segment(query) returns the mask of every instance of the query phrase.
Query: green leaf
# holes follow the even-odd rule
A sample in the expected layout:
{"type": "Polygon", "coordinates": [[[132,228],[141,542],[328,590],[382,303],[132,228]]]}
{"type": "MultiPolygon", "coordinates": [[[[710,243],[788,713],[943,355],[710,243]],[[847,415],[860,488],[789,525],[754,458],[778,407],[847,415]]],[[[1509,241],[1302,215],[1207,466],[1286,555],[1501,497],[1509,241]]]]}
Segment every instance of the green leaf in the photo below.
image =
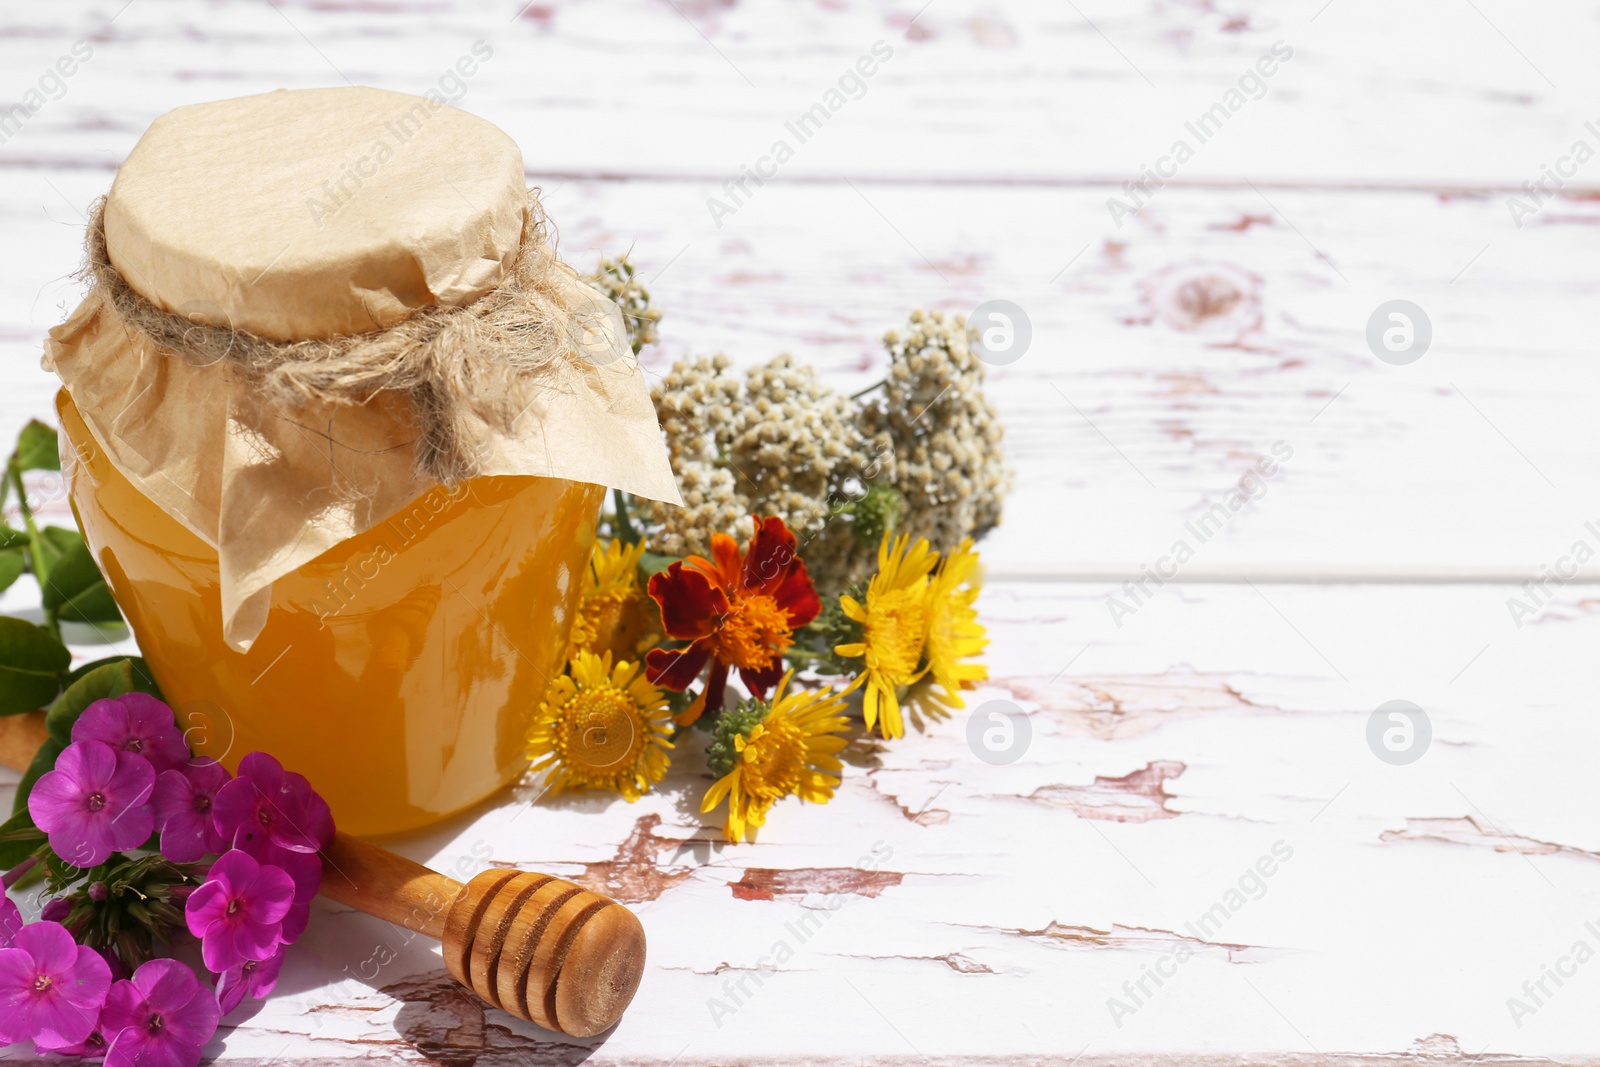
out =
{"type": "Polygon", "coordinates": [[[24,549],[0,549],[0,590],[7,588],[26,570],[26,554],[24,549]]]}
{"type": "Polygon", "coordinates": [[[649,578],[656,573],[663,571],[674,562],[680,562],[682,557],[662,555],[646,551],[641,556],[638,567],[641,583],[647,583],[649,578]]]}
{"type": "Polygon", "coordinates": [[[0,616],[0,715],[10,715],[38,709],[52,700],[60,690],[62,676],[70,665],[71,656],[67,648],[43,629],[19,618],[0,616]]]}
{"type": "Polygon", "coordinates": [[[41,528],[38,532],[37,548],[47,571],[52,571],[60,560],[80,547],[86,548],[82,537],[77,531],[69,528],[52,526],[41,528]]]}
{"type": "Polygon", "coordinates": [[[19,471],[38,470],[59,471],[59,444],[56,430],[37,420],[31,420],[20,433],[13,462],[19,471]]]}
{"type": "Polygon", "coordinates": [[[164,697],[147,663],[142,657],[117,655],[104,658],[80,665],[68,674],[64,682],[64,688],[70,686],[95,669],[111,664],[128,663],[132,672],[133,691],[142,692],[162,700],[164,697]]]}
{"type": "Polygon", "coordinates": [[[26,532],[13,529],[0,522],[0,550],[11,549],[25,549],[29,543],[29,538],[26,532]]]}
{"type": "MultiPolygon", "coordinates": [[[[68,543],[60,556],[53,561],[47,561],[48,577],[42,591],[43,606],[59,618],[88,623],[112,623],[122,621],[114,599],[99,571],[85,542],[79,536],[74,542],[68,543]]],[[[58,528],[47,528],[42,535],[58,528]]]]}
{"type": "Polygon", "coordinates": [[[45,834],[36,827],[28,811],[24,808],[0,826],[0,869],[9,870],[22,862],[47,840],[45,834]]]}
{"type": "Polygon", "coordinates": [[[13,816],[20,812],[26,813],[28,797],[34,784],[41,775],[53,768],[57,758],[66,747],[50,736],[42,743],[17,787],[13,807],[13,816]]]}
{"type": "Polygon", "coordinates": [[[141,657],[128,657],[133,677],[133,690],[152,696],[164,703],[167,702],[146,661],[141,657]]]}
{"type": "Polygon", "coordinates": [[[72,597],[61,606],[58,617],[63,620],[101,626],[108,626],[124,622],[109,586],[100,581],[72,597]]]}
{"type": "Polygon", "coordinates": [[[72,727],[85,709],[94,701],[124,695],[134,689],[134,678],[131,660],[125,658],[90,670],[70,685],[56,700],[48,710],[46,724],[50,737],[64,747],[70,743],[72,727]]]}

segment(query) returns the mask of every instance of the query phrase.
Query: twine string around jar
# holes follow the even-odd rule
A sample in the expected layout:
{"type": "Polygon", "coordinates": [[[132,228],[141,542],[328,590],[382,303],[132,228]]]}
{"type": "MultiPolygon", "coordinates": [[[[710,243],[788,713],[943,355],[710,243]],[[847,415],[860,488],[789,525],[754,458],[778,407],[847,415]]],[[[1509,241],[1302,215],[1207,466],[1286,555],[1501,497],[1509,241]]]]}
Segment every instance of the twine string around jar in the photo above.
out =
{"type": "Polygon", "coordinates": [[[243,330],[200,322],[158,307],[135,290],[111,261],[106,240],[103,197],[92,206],[87,229],[85,278],[106,297],[122,321],[162,349],[195,365],[224,363],[263,388],[267,402],[290,409],[307,402],[360,406],[384,391],[406,395],[417,423],[416,473],[450,487],[478,474],[488,431],[509,434],[543,389],[559,388],[562,376],[575,371],[590,327],[567,296],[578,277],[556,254],[546,238],[547,224],[535,190],[530,190],[520,244],[500,284],[470,303],[458,306],[427,305],[394,326],[366,333],[322,339],[277,341],[243,330]]]}

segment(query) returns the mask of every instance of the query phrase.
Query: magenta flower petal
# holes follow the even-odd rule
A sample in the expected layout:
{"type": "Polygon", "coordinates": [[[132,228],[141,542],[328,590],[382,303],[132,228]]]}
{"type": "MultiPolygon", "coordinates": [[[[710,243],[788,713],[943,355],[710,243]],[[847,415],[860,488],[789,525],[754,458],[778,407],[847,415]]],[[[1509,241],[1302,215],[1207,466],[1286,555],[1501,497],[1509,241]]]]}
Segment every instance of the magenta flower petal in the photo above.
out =
{"type": "Polygon", "coordinates": [[[157,777],[151,798],[156,828],[161,834],[161,853],[173,862],[193,862],[208,853],[225,851],[229,843],[214,826],[212,815],[216,792],[232,778],[225,768],[215,761],[197,759],[180,768],[164,771],[157,777]]]}
{"type": "Polygon", "coordinates": [[[49,1053],[59,1056],[87,1059],[101,1059],[105,1056],[108,1043],[100,1030],[96,1029],[81,1041],[59,1046],[41,1041],[35,1040],[35,1051],[40,1054],[49,1053]]]}
{"type": "Polygon", "coordinates": [[[282,944],[279,934],[281,923],[267,924],[246,920],[241,922],[216,926],[202,942],[202,958],[207,968],[217,973],[268,957],[282,944]]]}
{"type": "Polygon", "coordinates": [[[207,967],[219,973],[250,960],[263,960],[281,944],[283,921],[294,901],[295,882],[282,868],[262,864],[242,850],[234,849],[223,855],[212,867],[205,882],[190,895],[184,908],[189,931],[202,939],[202,956],[207,967]]]}
{"type": "Polygon", "coordinates": [[[104,959],[109,968],[110,978],[113,983],[129,977],[126,966],[113,949],[109,948],[97,948],[93,950],[104,959]]]}
{"type": "Polygon", "coordinates": [[[251,920],[241,923],[234,929],[233,942],[233,950],[241,962],[256,961],[269,957],[280,945],[281,918],[278,922],[267,923],[251,920]]]}
{"type": "Polygon", "coordinates": [[[250,971],[245,976],[250,996],[257,999],[263,999],[271,994],[276,985],[287,952],[281,947],[276,953],[267,959],[251,965],[250,971]]]}
{"type": "Polygon", "coordinates": [[[207,877],[207,882],[216,881],[230,888],[241,888],[250,882],[260,870],[260,863],[254,857],[239,850],[231,850],[221,856],[211,867],[207,877]]]}
{"type": "MultiPolygon", "coordinates": [[[[47,824],[52,828],[70,813],[83,811],[82,799],[85,790],[104,785],[109,779],[109,773],[102,779],[87,777],[99,768],[93,765],[80,768],[67,759],[65,751],[58,759],[56,767],[40,776],[29,794],[28,800],[30,813],[36,825],[48,832],[47,824]]],[[[114,754],[110,760],[114,768],[114,754]]]]}
{"type": "Polygon", "coordinates": [[[257,965],[254,961],[248,961],[241,965],[224,971],[219,975],[215,993],[221,1014],[225,1017],[242,1003],[248,991],[244,973],[245,969],[257,965]]]}
{"type": "Polygon", "coordinates": [[[193,808],[192,801],[194,787],[187,774],[177,768],[159,773],[156,777],[151,796],[151,802],[158,831],[163,831],[170,820],[190,813],[193,808]]]}
{"type": "Polygon", "coordinates": [[[42,1027],[37,1038],[58,1043],[83,1041],[98,1025],[100,1009],[111,981],[109,972],[103,959],[91,949],[80,947],[76,986],[63,994],[64,1003],[59,1011],[59,1022],[42,1027]]]}
{"type": "Polygon", "coordinates": [[[250,833],[243,828],[255,817],[256,790],[252,781],[239,775],[218,790],[213,802],[212,813],[213,826],[217,833],[231,845],[237,842],[241,832],[250,833]]]}
{"type": "Polygon", "coordinates": [[[282,869],[271,865],[262,865],[246,890],[250,897],[250,908],[253,919],[264,923],[279,924],[295,900],[295,883],[289,874],[282,869]]]}
{"type": "Polygon", "coordinates": [[[25,926],[15,939],[16,946],[29,952],[36,965],[46,973],[57,973],[70,970],[76,960],[78,945],[64,927],[56,923],[36,923],[25,926]]]}
{"type": "Polygon", "coordinates": [[[246,995],[256,999],[263,999],[272,992],[285,957],[285,947],[280,947],[268,959],[261,961],[250,961],[221,973],[217,986],[217,999],[223,1015],[229,1013],[240,1004],[246,995]]]}
{"type": "Polygon", "coordinates": [[[14,948],[0,949],[0,1045],[29,1039],[32,1035],[33,1023],[31,1010],[26,995],[36,976],[33,960],[26,950],[14,948]]]}
{"type": "Polygon", "coordinates": [[[241,953],[236,943],[237,926],[220,924],[214,926],[201,943],[202,959],[206,968],[214,972],[220,972],[247,962],[248,958],[241,953]]]}
{"type": "Polygon", "coordinates": [[[260,862],[282,868],[291,876],[295,885],[294,901],[296,905],[309,903],[318,893],[323,874],[322,860],[319,854],[290,851],[270,844],[263,852],[260,862]]]}
{"type": "Polygon", "coordinates": [[[303,813],[303,818],[296,829],[311,839],[317,850],[331,846],[334,835],[334,826],[331,810],[324,799],[312,788],[308,780],[298,773],[286,772],[284,777],[289,790],[296,796],[298,805],[303,813]]]}
{"type": "Polygon", "coordinates": [[[29,795],[28,807],[35,824],[49,835],[51,847],[61,858],[81,868],[103,863],[112,852],[138,847],[150,837],[154,817],[147,802],[154,783],[154,771],[147,760],[128,751],[117,751],[95,739],[71,743],[58,757],[54,768],[40,777],[29,795]]]}
{"type": "Polygon", "coordinates": [[[14,945],[15,934],[24,926],[20,909],[17,904],[8,897],[0,896],[0,947],[10,947],[14,945]]]}
{"type": "Polygon", "coordinates": [[[303,934],[308,924],[312,906],[309,902],[293,904],[283,919],[281,935],[284,944],[291,944],[297,941],[303,934]]]}
{"type": "Polygon", "coordinates": [[[207,844],[209,852],[221,853],[228,849],[229,843],[215,828],[210,816],[216,793],[233,777],[221,763],[213,760],[196,758],[186,767],[186,772],[194,788],[192,803],[195,814],[203,817],[207,827],[207,844]]]}
{"type": "MultiPolygon", "coordinates": [[[[193,981],[190,987],[193,991],[180,1008],[169,1009],[165,1015],[165,1023],[171,1037],[174,1041],[198,1050],[215,1032],[221,1013],[214,998],[198,981],[193,981]]],[[[176,962],[158,960],[150,962],[176,962]]]]}
{"type": "Polygon", "coordinates": [[[205,855],[211,830],[209,812],[204,817],[195,813],[193,786],[181,770],[167,770],[157,776],[152,794],[154,824],[161,836],[160,851],[169,860],[179,863],[195,862],[205,855]]]}
{"type": "Polygon", "coordinates": [[[268,753],[257,751],[248,754],[241,759],[238,772],[240,776],[247,776],[257,781],[265,791],[270,793],[279,791],[283,786],[284,769],[279,761],[268,753]]]}
{"type": "Polygon", "coordinates": [[[72,741],[93,740],[103,742],[113,749],[142,756],[159,772],[183,766],[191,758],[188,747],[176,725],[171,707],[146,694],[134,692],[119,697],[95,701],[86,708],[73,726],[72,741]]]}
{"type": "Polygon", "coordinates": [[[65,815],[83,810],[83,798],[87,791],[102,790],[107,786],[115,770],[116,756],[114,751],[102,743],[92,742],[73,743],[58,757],[54,768],[38,779],[29,795],[29,808],[35,824],[48,833],[65,815]]]}
{"type": "Polygon", "coordinates": [[[109,796],[113,798],[119,806],[110,823],[112,837],[118,841],[114,848],[121,850],[141,846],[150,836],[153,829],[153,815],[148,802],[153,788],[155,773],[153,767],[144,759],[131,753],[119,752],[117,756],[116,769],[111,779],[109,796]]]}
{"type": "Polygon", "coordinates": [[[75,945],[69,932],[55,922],[39,922],[23,927],[16,936],[16,947],[0,950],[0,1035],[7,1043],[31,1038],[48,1047],[61,1047],[84,1041],[96,1027],[110,983],[110,971],[104,960],[90,948],[75,945]]]}
{"type": "Polygon", "coordinates": [[[155,959],[142,964],[131,980],[116,983],[109,994],[103,1014],[103,1031],[114,1034],[107,1055],[107,1067],[194,1067],[200,1059],[202,1048],[215,1032],[220,1016],[219,1005],[188,968],[172,959],[155,959]]]}
{"type": "Polygon", "coordinates": [[[185,903],[185,914],[186,924],[191,934],[203,938],[212,927],[224,919],[229,899],[227,887],[221,881],[209,880],[191,892],[185,903]]]}
{"type": "Polygon", "coordinates": [[[213,815],[217,829],[237,848],[259,857],[269,843],[297,852],[314,852],[331,843],[334,830],[332,818],[325,801],[317,795],[303,776],[285,772],[277,760],[263,752],[250,753],[240,763],[238,776],[218,792],[213,815]]]}
{"type": "Polygon", "coordinates": [[[142,965],[131,981],[144,995],[144,999],[151,1010],[160,1013],[169,1013],[179,1011],[193,998],[198,985],[195,975],[187,966],[169,958],[150,961],[159,965],[154,967],[142,965]]]}
{"type": "Polygon", "coordinates": [[[114,851],[101,824],[87,811],[77,809],[62,812],[55,816],[48,832],[51,848],[64,860],[80,868],[88,868],[104,861],[114,851]]]}

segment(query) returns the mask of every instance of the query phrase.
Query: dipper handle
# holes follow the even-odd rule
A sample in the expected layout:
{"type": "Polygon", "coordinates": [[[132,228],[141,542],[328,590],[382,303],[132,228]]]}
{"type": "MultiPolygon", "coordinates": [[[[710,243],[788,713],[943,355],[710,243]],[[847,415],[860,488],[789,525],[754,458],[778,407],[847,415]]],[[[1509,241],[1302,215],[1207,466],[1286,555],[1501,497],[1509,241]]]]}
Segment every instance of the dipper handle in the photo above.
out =
{"type": "MultiPolygon", "coordinates": [[[[536,1024],[577,1037],[596,1036],[616,1023],[632,999],[641,979],[646,952],[643,927],[629,909],[608,898],[553,876],[502,869],[485,870],[465,885],[403,857],[340,832],[323,855],[324,873],[320,893],[327,898],[443,942],[443,956],[450,974],[489,1003],[536,1024]]],[[[23,770],[47,736],[42,712],[0,718],[0,764],[23,770]]]]}

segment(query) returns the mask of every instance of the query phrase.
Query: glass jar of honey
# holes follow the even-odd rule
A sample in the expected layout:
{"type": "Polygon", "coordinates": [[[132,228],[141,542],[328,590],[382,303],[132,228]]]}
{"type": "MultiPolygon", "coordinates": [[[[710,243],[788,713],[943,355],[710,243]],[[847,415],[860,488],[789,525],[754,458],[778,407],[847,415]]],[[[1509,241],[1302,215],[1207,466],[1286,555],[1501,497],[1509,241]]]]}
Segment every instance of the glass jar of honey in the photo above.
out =
{"type": "Polygon", "coordinates": [[[422,826],[469,806],[521,774],[528,723],[561,661],[604,489],[595,485],[528,477],[483,477],[425,496],[387,521],[337,545],[275,584],[266,625],[244,655],[224,644],[217,553],[137,490],[109,463],[64,389],[56,400],[62,433],[78,458],[72,484],[73,509],[149,665],[195,751],[233,764],[248,751],[265,750],[310,779],[331,805],[340,827],[358,834],[386,833],[422,826]]]}
{"type": "Polygon", "coordinates": [[[514,142],[490,124],[430,99],[352,88],[274,93],[181,108],[157,120],[129,156],[90,232],[114,273],[96,273],[96,286],[69,320],[52,331],[44,363],[63,378],[57,404],[73,510],[147,661],[195,750],[232,766],[249,751],[267,751],[312,781],[346,831],[389,833],[429,824],[485,798],[524,770],[526,728],[562,662],[606,485],[672,501],[677,499],[658,426],[617,309],[553,257],[514,142]],[[561,347],[568,376],[500,423],[485,414],[472,476],[452,480],[425,467],[427,399],[453,387],[490,391],[488,410],[524,381],[506,377],[508,362],[470,361],[483,332],[436,333],[437,378],[305,403],[264,392],[257,368],[184,345],[194,323],[219,336],[286,345],[319,339],[384,338],[426,309],[464,307],[508,293],[508,276],[527,293],[515,307],[541,309],[526,333],[561,347]],[[539,248],[542,274],[525,273],[526,249],[539,248]],[[153,317],[178,326],[154,333],[153,317]]]}

